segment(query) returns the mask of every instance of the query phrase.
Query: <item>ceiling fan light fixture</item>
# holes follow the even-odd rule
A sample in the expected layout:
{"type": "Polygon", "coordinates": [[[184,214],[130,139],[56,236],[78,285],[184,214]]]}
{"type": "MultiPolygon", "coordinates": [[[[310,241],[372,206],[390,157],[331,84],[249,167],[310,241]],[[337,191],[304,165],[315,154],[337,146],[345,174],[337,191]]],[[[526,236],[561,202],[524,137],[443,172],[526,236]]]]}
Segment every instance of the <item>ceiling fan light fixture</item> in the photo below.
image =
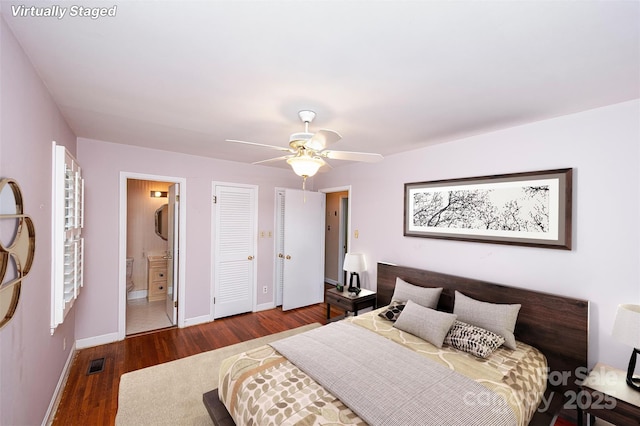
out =
{"type": "Polygon", "coordinates": [[[292,167],[293,171],[299,176],[304,177],[309,177],[314,176],[318,172],[319,168],[326,163],[320,158],[316,158],[308,156],[296,156],[286,160],[288,164],[292,167]]]}

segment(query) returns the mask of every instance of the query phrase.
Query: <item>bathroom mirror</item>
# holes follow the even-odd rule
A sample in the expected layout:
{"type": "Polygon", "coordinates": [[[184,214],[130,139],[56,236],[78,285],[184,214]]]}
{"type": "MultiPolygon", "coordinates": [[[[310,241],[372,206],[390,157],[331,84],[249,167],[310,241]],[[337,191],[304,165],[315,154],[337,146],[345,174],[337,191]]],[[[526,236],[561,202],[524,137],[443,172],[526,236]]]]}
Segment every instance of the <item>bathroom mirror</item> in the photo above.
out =
{"type": "Polygon", "coordinates": [[[166,240],[168,239],[168,204],[165,204],[156,210],[155,215],[155,233],[163,239],[166,240]]]}
{"type": "Polygon", "coordinates": [[[30,217],[23,213],[23,203],[21,191],[15,179],[0,179],[0,328],[4,326],[13,316],[17,307],[21,290],[22,281],[27,275],[32,265],[35,252],[35,228],[30,217]]]}

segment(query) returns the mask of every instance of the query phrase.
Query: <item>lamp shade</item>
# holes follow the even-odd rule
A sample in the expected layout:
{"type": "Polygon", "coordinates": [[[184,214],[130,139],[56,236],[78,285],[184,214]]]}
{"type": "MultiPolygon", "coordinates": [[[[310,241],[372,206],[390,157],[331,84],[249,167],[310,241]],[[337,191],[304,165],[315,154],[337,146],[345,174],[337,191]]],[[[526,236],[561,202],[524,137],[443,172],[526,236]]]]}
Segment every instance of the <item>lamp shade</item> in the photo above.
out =
{"type": "Polygon", "coordinates": [[[343,270],[349,272],[353,272],[360,273],[366,271],[366,266],[364,254],[360,253],[346,253],[343,266],[343,270]]]}
{"type": "Polygon", "coordinates": [[[640,305],[626,304],[622,304],[618,306],[612,334],[615,339],[634,348],[640,348],[640,305]]]}
{"type": "Polygon", "coordinates": [[[319,168],[326,163],[320,158],[316,158],[306,155],[302,156],[298,156],[287,159],[287,163],[291,166],[294,172],[298,175],[302,177],[307,177],[314,176],[318,172],[319,168]]]}

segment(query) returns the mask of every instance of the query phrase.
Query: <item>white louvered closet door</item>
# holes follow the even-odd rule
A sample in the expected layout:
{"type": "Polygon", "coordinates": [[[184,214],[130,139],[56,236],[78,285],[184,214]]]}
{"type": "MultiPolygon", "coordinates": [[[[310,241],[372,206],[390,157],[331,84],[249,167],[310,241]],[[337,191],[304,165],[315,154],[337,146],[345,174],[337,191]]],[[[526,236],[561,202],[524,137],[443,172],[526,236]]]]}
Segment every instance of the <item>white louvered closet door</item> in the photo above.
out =
{"type": "Polygon", "coordinates": [[[214,318],[219,318],[246,312],[252,311],[255,292],[255,259],[257,235],[256,228],[256,197],[257,187],[227,184],[214,184],[215,192],[215,214],[214,239],[215,243],[214,260],[214,318]]]}

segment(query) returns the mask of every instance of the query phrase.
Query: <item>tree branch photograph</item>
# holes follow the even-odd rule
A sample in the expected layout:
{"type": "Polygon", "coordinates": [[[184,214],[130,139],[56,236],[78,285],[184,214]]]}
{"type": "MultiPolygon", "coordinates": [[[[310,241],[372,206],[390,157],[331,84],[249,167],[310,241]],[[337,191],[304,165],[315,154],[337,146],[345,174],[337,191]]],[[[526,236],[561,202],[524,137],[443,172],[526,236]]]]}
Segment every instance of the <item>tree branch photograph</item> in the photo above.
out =
{"type": "Polygon", "coordinates": [[[572,168],[562,169],[411,183],[405,184],[404,205],[404,235],[409,236],[529,246],[571,250],[571,240],[572,168]]]}

